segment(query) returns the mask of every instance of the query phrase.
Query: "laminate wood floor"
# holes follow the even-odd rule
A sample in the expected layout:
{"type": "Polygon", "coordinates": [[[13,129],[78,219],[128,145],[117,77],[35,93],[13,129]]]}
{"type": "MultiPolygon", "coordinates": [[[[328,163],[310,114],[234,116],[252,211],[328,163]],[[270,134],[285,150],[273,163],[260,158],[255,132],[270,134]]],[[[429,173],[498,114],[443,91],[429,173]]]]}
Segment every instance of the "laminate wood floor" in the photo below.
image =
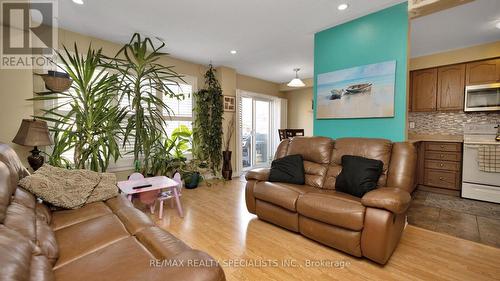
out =
{"type": "Polygon", "coordinates": [[[500,249],[409,225],[405,229],[401,240],[391,259],[384,267],[368,260],[351,256],[327,247],[294,233],[260,220],[255,216],[247,212],[244,197],[244,182],[237,179],[228,182],[210,186],[202,186],[193,190],[183,190],[182,200],[185,214],[184,219],[180,219],[175,209],[167,208],[163,220],[158,220],[157,215],[152,215],[158,225],[175,235],[192,247],[205,251],[221,262],[228,280],[500,280],[500,249]]]}

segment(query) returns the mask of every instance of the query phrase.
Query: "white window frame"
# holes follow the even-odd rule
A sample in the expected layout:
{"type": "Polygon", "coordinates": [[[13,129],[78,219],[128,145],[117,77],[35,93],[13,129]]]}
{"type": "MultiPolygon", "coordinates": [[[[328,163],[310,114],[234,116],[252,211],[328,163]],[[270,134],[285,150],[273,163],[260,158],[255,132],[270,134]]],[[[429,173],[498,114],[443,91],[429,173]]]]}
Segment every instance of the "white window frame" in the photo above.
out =
{"type": "MultiPolygon", "coordinates": [[[[133,154],[124,154],[115,162],[111,162],[108,167],[107,172],[113,172],[124,171],[134,169],[134,165],[133,161],[134,157],[133,154]]],[[[194,107],[194,94],[197,90],[197,78],[193,76],[183,75],[183,80],[178,79],[173,80],[180,84],[188,84],[192,86],[192,107],[194,107]]],[[[173,116],[170,117],[166,115],[162,115],[165,121],[165,122],[174,121],[189,121],[193,122],[195,117],[194,114],[190,117],[180,116],[181,117],[173,116]]],[[[157,91],[157,97],[162,98],[163,93],[157,91]]],[[[186,157],[189,158],[191,157],[191,154],[187,154],[186,157]]]]}
{"type": "Polygon", "coordinates": [[[285,99],[269,95],[237,89],[236,92],[236,138],[237,138],[236,145],[236,169],[235,174],[242,176],[247,170],[243,170],[242,159],[240,119],[239,117],[240,111],[240,99],[243,97],[248,97],[252,98],[270,100],[270,129],[271,133],[270,138],[270,156],[273,156],[279,144],[279,138],[278,129],[286,128],[287,112],[287,99],[285,99]]]}

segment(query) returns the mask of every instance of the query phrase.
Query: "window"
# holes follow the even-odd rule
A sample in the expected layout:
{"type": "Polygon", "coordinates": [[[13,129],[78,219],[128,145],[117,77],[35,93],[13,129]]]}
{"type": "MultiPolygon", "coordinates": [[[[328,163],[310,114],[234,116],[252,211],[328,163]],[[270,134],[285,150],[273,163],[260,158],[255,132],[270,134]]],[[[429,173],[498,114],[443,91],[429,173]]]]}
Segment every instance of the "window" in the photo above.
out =
{"type": "Polygon", "coordinates": [[[171,98],[164,94],[163,100],[169,107],[172,110],[170,118],[167,112],[164,112],[164,117],[166,120],[166,131],[169,136],[172,132],[172,131],[181,125],[185,125],[190,129],[192,129],[193,115],[193,93],[195,88],[194,77],[184,77],[185,82],[180,82],[177,84],[170,85],[169,88],[173,93],[178,94],[183,94],[184,98],[179,100],[176,98],[171,98]]]}

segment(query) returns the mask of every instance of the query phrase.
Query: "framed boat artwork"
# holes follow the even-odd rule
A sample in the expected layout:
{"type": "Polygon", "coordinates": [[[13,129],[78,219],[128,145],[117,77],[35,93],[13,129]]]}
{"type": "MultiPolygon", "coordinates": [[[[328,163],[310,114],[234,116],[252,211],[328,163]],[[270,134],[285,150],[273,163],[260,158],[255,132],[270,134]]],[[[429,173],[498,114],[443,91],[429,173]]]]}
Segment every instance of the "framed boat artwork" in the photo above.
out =
{"type": "Polygon", "coordinates": [[[316,119],[355,118],[394,117],[394,101],[396,61],[387,61],[384,62],[354,67],[321,74],[317,75],[317,80],[316,119]]]}

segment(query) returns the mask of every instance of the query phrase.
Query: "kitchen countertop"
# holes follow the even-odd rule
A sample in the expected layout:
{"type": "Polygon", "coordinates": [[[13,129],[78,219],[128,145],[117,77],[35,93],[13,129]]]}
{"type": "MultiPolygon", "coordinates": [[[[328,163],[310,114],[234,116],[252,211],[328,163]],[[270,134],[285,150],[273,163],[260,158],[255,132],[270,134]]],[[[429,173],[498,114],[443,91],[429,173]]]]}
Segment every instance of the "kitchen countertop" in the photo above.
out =
{"type": "Polygon", "coordinates": [[[461,135],[440,135],[438,134],[434,135],[414,134],[408,134],[408,141],[411,142],[427,141],[440,142],[463,142],[463,136],[461,135]]]}

